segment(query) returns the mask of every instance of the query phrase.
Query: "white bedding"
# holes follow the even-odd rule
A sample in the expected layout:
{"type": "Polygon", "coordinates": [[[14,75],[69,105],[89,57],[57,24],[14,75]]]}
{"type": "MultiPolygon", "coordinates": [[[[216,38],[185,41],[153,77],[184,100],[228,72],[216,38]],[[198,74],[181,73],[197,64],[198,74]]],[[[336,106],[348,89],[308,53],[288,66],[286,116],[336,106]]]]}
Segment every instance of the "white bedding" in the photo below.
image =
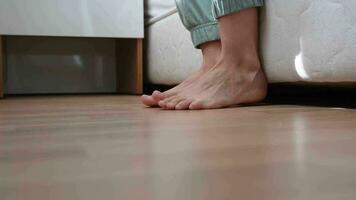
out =
{"type": "Polygon", "coordinates": [[[146,24],[151,24],[157,21],[158,21],[166,16],[176,12],[176,9],[175,0],[144,0],[145,8],[145,20],[146,24]]]}
{"type": "Polygon", "coordinates": [[[190,34],[184,27],[181,22],[177,13],[175,13],[157,22],[157,23],[152,24],[146,28],[146,42],[147,47],[146,56],[147,56],[146,63],[148,79],[149,82],[155,84],[162,84],[171,85],[179,83],[182,81],[192,73],[198,69],[201,61],[201,51],[194,48],[190,38],[190,34]]]}

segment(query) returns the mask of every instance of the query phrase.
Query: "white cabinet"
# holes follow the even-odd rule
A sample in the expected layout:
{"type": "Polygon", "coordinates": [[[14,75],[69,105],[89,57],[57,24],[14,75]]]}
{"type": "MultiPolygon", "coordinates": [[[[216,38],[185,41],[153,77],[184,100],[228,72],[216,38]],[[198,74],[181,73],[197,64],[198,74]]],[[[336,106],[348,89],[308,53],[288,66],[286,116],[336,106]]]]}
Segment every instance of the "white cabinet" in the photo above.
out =
{"type": "Polygon", "coordinates": [[[4,96],[5,84],[10,92],[19,93],[82,92],[115,91],[127,94],[141,94],[143,89],[142,66],[142,39],[144,35],[144,21],[143,0],[0,0],[0,98],[4,96]],[[101,41],[105,38],[114,38],[109,41],[101,41]],[[19,36],[37,36],[35,37],[17,37],[19,36]],[[85,40],[77,38],[86,36],[85,40]],[[98,47],[103,47],[100,52],[98,47]],[[81,76],[82,82],[78,82],[81,76]],[[61,41],[66,42],[61,45],[61,41]],[[57,83],[62,85],[54,85],[57,83]],[[94,77],[101,77],[100,79],[94,77]]]}
{"type": "Polygon", "coordinates": [[[64,36],[87,37],[101,37],[124,38],[143,38],[144,33],[143,26],[143,0],[0,0],[0,35],[20,35],[43,36],[64,36]]]}

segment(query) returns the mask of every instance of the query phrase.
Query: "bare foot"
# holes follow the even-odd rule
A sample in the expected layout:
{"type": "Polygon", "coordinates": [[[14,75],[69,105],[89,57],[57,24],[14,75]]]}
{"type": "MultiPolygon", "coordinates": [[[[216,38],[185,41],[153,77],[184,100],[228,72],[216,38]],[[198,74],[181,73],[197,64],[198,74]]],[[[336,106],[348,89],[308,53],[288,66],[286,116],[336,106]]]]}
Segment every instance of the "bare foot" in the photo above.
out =
{"type": "Polygon", "coordinates": [[[177,94],[163,100],[159,101],[159,106],[166,109],[175,109],[179,110],[190,109],[194,110],[201,109],[210,109],[221,108],[239,104],[259,102],[264,99],[267,93],[267,81],[260,64],[258,53],[258,12],[256,8],[251,8],[221,16],[218,19],[222,47],[221,54],[221,58],[217,64],[206,73],[197,81],[185,88],[177,94]]]}
{"type": "Polygon", "coordinates": [[[219,27],[221,51],[219,62],[203,74],[197,79],[173,92],[166,92],[169,94],[161,94],[157,92],[153,94],[152,98],[157,101],[159,106],[166,109],[175,109],[179,110],[190,109],[194,110],[201,109],[210,109],[221,108],[239,104],[252,103],[258,102],[264,99],[267,93],[267,81],[264,73],[260,65],[258,53],[258,12],[256,8],[250,8],[218,17],[219,27]]]}
{"type": "Polygon", "coordinates": [[[193,110],[204,109],[213,109],[226,107],[239,104],[252,103],[258,102],[264,99],[267,93],[267,81],[258,59],[252,62],[234,62],[234,63],[222,60],[218,64],[212,68],[201,78],[196,82],[186,87],[181,91],[159,102],[159,106],[166,109],[171,109],[182,110],[189,109],[193,110]]]}
{"type": "Polygon", "coordinates": [[[173,95],[175,95],[179,92],[181,91],[188,86],[193,83],[197,80],[211,68],[212,67],[202,66],[201,69],[193,74],[181,83],[173,88],[164,92],[157,91],[157,90],[152,93],[152,95],[142,95],[141,100],[143,104],[147,106],[152,107],[158,106],[158,102],[173,95]]]}
{"type": "Polygon", "coordinates": [[[194,83],[199,79],[207,72],[217,63],[218,59],[220,56],[221,46],[221,42],[219,41],[213,41],[201,45],[202,52],[203,56],[203,61],[202,65],[198,71],[193,74],[185,80],[180,84],[173,88],[164,92],[156,91],[153,92],[152,95],[143,95],[141,98],[142,103],[147,106],[153,107],[158,106],[158,102],[162,100],[171,96],[175,95],[193,83],[194,83]]]}

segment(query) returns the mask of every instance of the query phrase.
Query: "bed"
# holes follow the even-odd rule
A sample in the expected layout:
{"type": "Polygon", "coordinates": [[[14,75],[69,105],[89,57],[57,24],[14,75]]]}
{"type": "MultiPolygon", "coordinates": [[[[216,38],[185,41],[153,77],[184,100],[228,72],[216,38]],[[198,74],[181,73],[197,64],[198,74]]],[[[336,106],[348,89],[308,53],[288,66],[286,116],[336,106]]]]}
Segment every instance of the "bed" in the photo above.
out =
{"type": "Polygon", "coordinates": [[[146,46],[146,64],[145,62],[148,83],[157,84],[173,85],[181,82],[190,74],[198,68],[201,60],[201,56],[199,50],[196,50],[192,45],[189,32],[184,28],[178,16],[174,0],[151,0],[146,1],[145,10],[145,24],[146,32],[145,30],[146,46]],[[186,52],[189,52],[189,57],[187,57],[186,52]]]}
{"type": "MultiPolygon", "coordinates": [[[[261,56],[269,81],[274,83],[287,82],[311,82],[316,83],[356,82],[356,11],[356,1],[352,0],[336,1],[331,0],[319,1],[308,0],[298,1],[274,0],[266,0],[266,5],[261,11],[261,56]]],[[[174,0],[150,0],[145,2],[146,12],[145,16],[146,50],[146,63],[147,79],[150,83],[171,85],[179,83],[200,66],[201,56],[199,50],[194,49],[191,42],[189,33],[182,25],[176,10],[174,0]]]]}

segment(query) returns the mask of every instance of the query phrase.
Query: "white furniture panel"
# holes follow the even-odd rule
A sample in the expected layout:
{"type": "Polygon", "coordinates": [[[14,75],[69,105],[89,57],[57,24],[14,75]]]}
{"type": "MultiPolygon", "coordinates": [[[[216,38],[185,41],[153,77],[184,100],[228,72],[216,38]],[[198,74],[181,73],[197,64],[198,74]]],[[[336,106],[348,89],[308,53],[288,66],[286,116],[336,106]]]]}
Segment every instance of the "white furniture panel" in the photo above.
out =
{"type": "Polygon", "coordinates": [[[144,33],[143,28],[143,0],[0,0],[0,35],[20,35],[43,36],[63,36],[98,37],[131,38],[143,38],[144,33]]]}

